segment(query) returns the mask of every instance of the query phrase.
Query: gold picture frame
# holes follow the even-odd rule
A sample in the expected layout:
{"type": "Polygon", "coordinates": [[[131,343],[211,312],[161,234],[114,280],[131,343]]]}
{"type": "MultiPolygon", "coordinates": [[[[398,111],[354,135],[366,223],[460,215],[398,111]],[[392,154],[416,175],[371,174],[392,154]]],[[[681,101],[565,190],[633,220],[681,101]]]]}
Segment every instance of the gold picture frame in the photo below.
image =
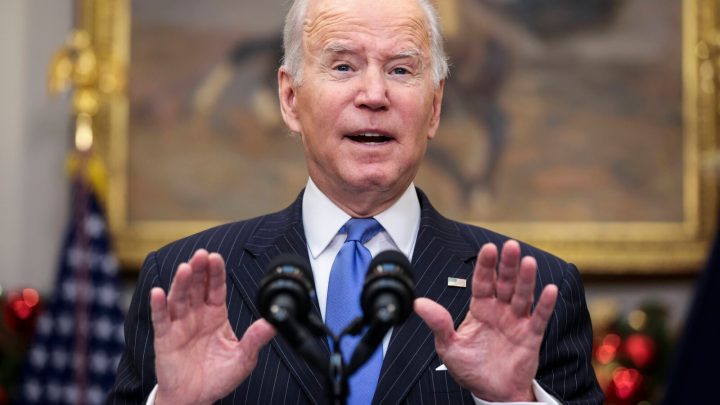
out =
{"type": "MultiPolygon", "coordinates": [[[[682,173],[677,174],[682,180],[681,219],[674,221],[545,221],[499,222],[464,219],[523,240],[554,253],[576,264],[585,274],[673,274],[695,271],[702,265],[717,222],[718,193],[717,170],[708,169],[710,160],[717,159],[718,85],[720,66],[720,10],[716,0],[683,0],[682,5],[682,173]]],[[[101,100],[94,124],[96,149],[107,163],[110,187],[106,198],[108,215],[117,253],[125,268],[137,269],[147,253],[171,241],[218,224],[220,221],[148,219],[133,220],[129,214],[129,140],[128,127],[130,107],[126,84],[134,79],[128,76],[129,69],[131,9],[129,0],[78,0],[77,27],[88,32],[97,56],[99,71],[98,88],[101,100]],[[117,88],[122,91],[104,92],[103,86],[117,88]]],[[[441,14],[453,9],[452,0],[439,0],[441,14]]]]}

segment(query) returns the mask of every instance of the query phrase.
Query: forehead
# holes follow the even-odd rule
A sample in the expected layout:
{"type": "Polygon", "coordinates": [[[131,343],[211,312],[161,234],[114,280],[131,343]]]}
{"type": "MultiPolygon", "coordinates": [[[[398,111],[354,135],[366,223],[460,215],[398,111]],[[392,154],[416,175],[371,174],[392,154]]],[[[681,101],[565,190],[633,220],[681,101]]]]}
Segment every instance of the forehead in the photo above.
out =
{"type": "Polygon", "coordinates": [[[416,0],[310,0],[304,25],[304,41],[310,50],[324,50],[335,46],[339,43],[346,44],[356,42],[362,39],[370,39],[375,46],[393,45],[404,48],[415,48],[418,52],[426,53],[429,48],[429,28],[423,11],[416,0]]]}

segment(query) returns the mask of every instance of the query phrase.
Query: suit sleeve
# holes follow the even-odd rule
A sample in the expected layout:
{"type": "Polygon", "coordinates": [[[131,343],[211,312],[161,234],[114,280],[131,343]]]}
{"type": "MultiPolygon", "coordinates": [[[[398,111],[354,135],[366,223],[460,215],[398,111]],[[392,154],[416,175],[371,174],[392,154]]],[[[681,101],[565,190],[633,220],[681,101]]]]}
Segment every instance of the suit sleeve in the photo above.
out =
{"type": "Polygon", "coordinates": [[[555,310],[549,323],[541,350],[539,369],[536,378],[539,384],[550,394],[568,404],[601,404],[604,399],[591,364],[592,348],[592,328],[580,274],[575,266],[566,264],[560,280],[552,280],[557,284],[559,291],[558,299],[555,310]]]}
{"type": "Polygon", "coordinates": [[[144,404],[148,396],[156,384],[154,361],[153,332],[149,300],[151,288],[160,286],[157,263],[155,252],[151,253],[144,262],[125,322],[125,350],[120,361],[115,382],[106,402],[107,405],[134,404],[144,404]]]}

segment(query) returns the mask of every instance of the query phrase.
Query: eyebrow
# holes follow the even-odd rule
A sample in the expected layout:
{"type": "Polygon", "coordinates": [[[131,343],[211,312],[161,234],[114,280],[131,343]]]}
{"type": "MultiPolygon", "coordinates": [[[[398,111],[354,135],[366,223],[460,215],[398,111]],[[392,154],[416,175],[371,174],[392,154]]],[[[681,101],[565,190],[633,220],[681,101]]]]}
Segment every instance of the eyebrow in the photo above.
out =
{"type": "Polygon", "coordinates": [[[390,57],[390,60],[394,60],[408,58],[421,59],[421,54],[418,50],[414,49],[407,49],[401,51],[390,57]]]}
{"type": "MultiPolygon", "coordinates": [[[[354,47],[345,44],[339,43],[330,43],[323,49],[322,53],[327,54],[357,54],[359,51],[354,47]]],[[[416,49],[411,48],[402,50],[389,57],[389,60],[395,60],[399,59],[410,58],[421,59],[421,53],[416,49]]]]}
{"type": "Polygon", "coordinates": [[[340,43],[330,43],[323,49],[323,53],[342,54],[350,54],[357,53],[357,49],[355,49],[347,45],[340,43]]]}

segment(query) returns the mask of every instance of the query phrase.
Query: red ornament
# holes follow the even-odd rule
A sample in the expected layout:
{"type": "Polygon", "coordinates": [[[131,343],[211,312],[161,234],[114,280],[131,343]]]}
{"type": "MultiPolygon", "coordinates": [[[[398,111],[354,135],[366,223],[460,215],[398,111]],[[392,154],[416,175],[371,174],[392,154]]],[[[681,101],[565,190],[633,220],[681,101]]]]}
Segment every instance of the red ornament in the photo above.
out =
{"type": "Polygon", "coordinates": [[[6,328],[16,334],[23,335],[27,337],[31,336],[34,330],[35,323],[39,313],[40,307],[40,297],[36,290],[28,288],[18,292],[12,292],[7,295],[6,305],[4,307],[4,319],[6,328]]]}
{"type": "Polygon", "coordinates": [[[611,391],[614,397],[620,400],[630,400],[637,395],[643,381],[643,377],[638,370],[620,367],[613,372],[611,387],[611,391]]]}
{"type": "Polygon", "coordinates": [[[601,364],[604,365],[609,363],[615,359],[618,349],[621,343],[621,338],[616,334],[607,334],[603,339],[602,343],[597,347],[595,355],[596,360],[601,364]]]}
{"type": "Polygon", "coordinates": [[[636,333],[626,337],[624,344],[624,350],[627,356],[636,367],[640,369],[644,368],[654,361],[656,350],[655,342],[648,336],[640,333],[636,333]]]}

